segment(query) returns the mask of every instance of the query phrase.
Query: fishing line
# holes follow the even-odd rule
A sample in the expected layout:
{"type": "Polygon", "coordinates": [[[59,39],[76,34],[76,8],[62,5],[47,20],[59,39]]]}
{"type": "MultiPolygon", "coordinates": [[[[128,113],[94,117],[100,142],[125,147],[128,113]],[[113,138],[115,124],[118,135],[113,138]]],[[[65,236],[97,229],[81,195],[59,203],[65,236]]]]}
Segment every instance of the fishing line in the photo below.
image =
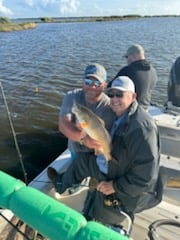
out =
{"type": "Polygon", "coordinates": [[[27,171],[26,173],[25,167],[23,161],[22,154],[21,154],[17,139],[15,130],[13,124],[11,117],[11,116],[8,106],[6,98],[3,87],[2,83],[0,80],[0,85],[3,98],[7,113],[11,129],[13,136],[14,141],[16,149],[20,162],[22,170],[24,177],[25,183],[28,184],[27,175],[27,171]]]}
{"type": "MultiPolygon", "coordinates": [[[[41,180],[34,180],[31,182],[36,183],[47,183],[49,184],[53,183],[53,184],[56,182],[48,181],[43,180],[45,181],[41,180]]],[[[85,183],[86,184],[80,184],[82,183],[78,184],[72,184],[72,186],[68,188],[84,187],[88,187],[89,186],[85,183]]],[[[63,183],[61,182],[57,182],[56,185],[60,185],[63,183]]],[[[96,188],[96,186],[93,187],[96,188]]]]}
{"type": "Polygon", "coordinates": [[[24,236],[26,240],[30,240],[32,239],[28,238],[29,237],[18,228],[18,225],[20,222],[17,223],[17,225],[14,224],[0,212],[0,216],[5,219],[8,223],[9,224],[14,228],[15,228],[17,232],[18,232],[23,236],[24,236]]]}

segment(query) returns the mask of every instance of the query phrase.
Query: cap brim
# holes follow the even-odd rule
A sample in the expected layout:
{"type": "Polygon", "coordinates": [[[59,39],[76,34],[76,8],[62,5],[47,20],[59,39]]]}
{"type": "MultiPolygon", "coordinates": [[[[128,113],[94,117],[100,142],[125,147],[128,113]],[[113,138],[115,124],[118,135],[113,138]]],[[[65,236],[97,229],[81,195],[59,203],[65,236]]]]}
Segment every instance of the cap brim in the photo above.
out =
{"type": "Polygon", "coordinates": [[[112,90],[126,91],[128,90],[121,87],[111,87],[106,90],[108,92],[112,90]]]}
{"type": "Polygon", "coordinates": [[[99,77],[98,75],[94,74],[87,74],[86,77],[93,77],[100,81],[101,83],[104,82],[106,81],[104,79],[99,77]]]}

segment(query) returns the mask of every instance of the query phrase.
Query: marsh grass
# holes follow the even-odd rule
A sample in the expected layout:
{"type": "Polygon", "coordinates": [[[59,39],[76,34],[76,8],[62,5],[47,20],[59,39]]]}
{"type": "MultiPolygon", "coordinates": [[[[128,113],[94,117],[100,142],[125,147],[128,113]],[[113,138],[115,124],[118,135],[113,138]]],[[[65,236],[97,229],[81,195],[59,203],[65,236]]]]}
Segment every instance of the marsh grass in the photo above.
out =
{"type": "Polygon", "coordinates": [[[21,23],[17,24],[13,23],[8,19],[3,17],[0,17],[0,31],[2,32],[6,32],[17,31],[29,29],[35,28],[37,25],[36,23],[30,22],[21,23]]]}

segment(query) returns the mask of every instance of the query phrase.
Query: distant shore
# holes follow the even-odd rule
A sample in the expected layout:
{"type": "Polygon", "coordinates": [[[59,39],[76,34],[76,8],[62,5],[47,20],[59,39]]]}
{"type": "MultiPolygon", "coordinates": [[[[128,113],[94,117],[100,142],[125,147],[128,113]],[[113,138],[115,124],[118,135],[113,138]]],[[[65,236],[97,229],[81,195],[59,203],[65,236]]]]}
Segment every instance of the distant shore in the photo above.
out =
{"type": "Polygon", "coordinates": [[[14,19],[11,21],[17,22],[24,21],[22,22],[27,21],[27,22],[32,21],[36,23],[47,23],[51,22],[58,23],[79,22],[87,22],[106,21],[111,21],[128,20],[140,18],[165,17],[180,17],[180,15],[152,15],[154,16],[149,15],[143,16],[133,14],[135,15],[128,15],[118,16],[114,15],[110,16],[98,16],[80,17],[48,17],[32,18],[18,19],[14,19]]]}
{"type": "Polygon", "coordinates": [[[105,21],[116,21],[129,19],[140,18],[142,17],[138,15],[128,15],[126,16],[108,16],[90,17],[92,16],[88,17],[45,17],[37,18],[19,19],[14,19],[14,21],[32,21],[38,23],[47,23],[51,22],[58,23],[78,22],[88,22],[105,21]]]}
{"type": "Polygon", "coordinates": [[[64,23],[83,22],[94,22],[113,21],[131,20],[143,18],[166,17],[180,17],[180,15],[155,15],[151,16],[149,15],[145,16],[137,15],[128,15],[118,16],[114,15],[112,16],[99,16],[93,17],[95,16],[85,17],[46,17],[34,18],[30,18],[12,19],[10,20],[6,18],[0,17],[0,31],[8,32],[9,31],[17,31],[27,29],[36,28],[37,24],[40,23],[64,23]]]}

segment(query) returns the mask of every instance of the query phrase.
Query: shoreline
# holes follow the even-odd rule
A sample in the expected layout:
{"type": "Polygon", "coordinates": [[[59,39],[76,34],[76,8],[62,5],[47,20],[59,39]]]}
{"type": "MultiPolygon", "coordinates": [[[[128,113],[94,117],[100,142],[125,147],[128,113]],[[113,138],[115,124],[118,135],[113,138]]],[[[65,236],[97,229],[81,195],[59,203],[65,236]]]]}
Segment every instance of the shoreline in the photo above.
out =
{"type": "Polygon", "coordinates": [[[125,15],[119,16],[115,15],[109,16],[97,16],[79,17],[47,17],[29,18],[21,18],[11,19],[12,22],[26,22],[45,23],[51,23],[49,22],[56,23],[60,23],[77,22],[91,22],[110,21],[116,21],[127,20],[131,20],[145,18],[152,18],[171,17],[180,17],[180,15],[152,15],[154,16],[148,15],[143,16],[139,15],[135,15],[135,14],[133,15],[125,15]]]}
{"type": "Polygon", "coordinates": [[[36,28],[38,23],[63,23],[90,22],[95,22],[116,21],[123,21],[139,19],[146,18],[152,18],[173,17],[180,17],[180,15],[155,15],[151,16],[149,15],[145,16],[137,15],[133,14],[135,15],[127,15],[119,16],[115,15],[109,16],[99,16],[79,17],[49,17],[29,18],[24,18],[10,19],[2,17],[0,17],[0,32],[7,32],[23,30],[36,28]]]}

